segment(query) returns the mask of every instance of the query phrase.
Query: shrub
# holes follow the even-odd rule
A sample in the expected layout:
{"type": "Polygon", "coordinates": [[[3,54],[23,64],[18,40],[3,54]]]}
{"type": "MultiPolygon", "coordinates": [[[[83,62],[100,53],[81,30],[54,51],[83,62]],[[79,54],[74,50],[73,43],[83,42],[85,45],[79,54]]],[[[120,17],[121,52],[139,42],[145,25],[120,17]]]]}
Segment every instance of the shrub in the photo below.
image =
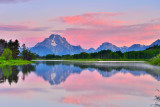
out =
{"type": "Polygon", "coordinates": [[[9,60],[12,59],[12,52],[9,48],[5,48],[2,54],[2,56],[5,60],[9,60]]]}
{"type": "Polygon", "coordinates": [[[158,55],[150,60],[150,63],[154,65],[160,65],[160,54],[158,54],[158,55]]]}

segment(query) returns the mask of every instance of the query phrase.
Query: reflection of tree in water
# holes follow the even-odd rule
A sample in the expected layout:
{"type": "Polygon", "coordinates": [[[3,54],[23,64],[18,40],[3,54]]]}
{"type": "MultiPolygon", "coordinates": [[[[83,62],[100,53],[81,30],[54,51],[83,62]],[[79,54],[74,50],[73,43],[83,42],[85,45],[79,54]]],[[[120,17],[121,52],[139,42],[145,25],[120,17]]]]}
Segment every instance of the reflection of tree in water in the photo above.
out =
{"type": "Polygon", "coordinates": [[[157,90],[157,95],[155,95],[155,103],[151,105],[154,107],[160,107],[160,90],[157,89],[156,92],[157,90]]]}
{"type": "Polygon", "coordinates": [[[8,83],[11,84],[14,82],[15,83],[19,82],[18,81],[18,75],[19,71],[17,66],[11,66],[5,65],[7,66],[2,66],[0,69],[0,75],[1,73],[0,80],[1,82],[0,83],[3,83],[7,81],[8,79],[8,83]]]}
{"type": "Polygon", "coordinates": [[[35,66],[34,66],[30,64],[28,65],[24,65],[20,67],[21,70],[23,74],[23,80],[25,80],[25,76],[29,76],[27,75],[29,74],[34,71],[35,71],[35,66]]]}
{"type": "Polygon", "coordinates": [[[19,67],[17,66],[11,66],[5,65],[7,66],[1,66],[0,69],[0,83],[3,83],[7,81],[8,79],[8,83],[11,85],[13,83],[17,83],[19,79],[18,75],[21,69],[23,75],[23,79],[25,79],[25,76],[29,74],[30,72],[35,70],[35,67],[32,65],[23,65],[19,67]]]}

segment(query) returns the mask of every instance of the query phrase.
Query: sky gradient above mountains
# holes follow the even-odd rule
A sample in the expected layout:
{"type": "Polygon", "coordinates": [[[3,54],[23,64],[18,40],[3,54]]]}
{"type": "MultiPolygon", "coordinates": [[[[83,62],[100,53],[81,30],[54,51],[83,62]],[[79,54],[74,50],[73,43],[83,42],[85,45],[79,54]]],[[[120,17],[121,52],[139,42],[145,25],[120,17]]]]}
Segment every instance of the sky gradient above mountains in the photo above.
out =
{"type": "Polygon", "coordinates": [[[56,33],[60,34],[67,39],[67,41],[73,45],[80,45],[84,48],[91,48],[89,47],[97,48],[102,44],[100,43],[108,42],[112,43],[119,47],[124,46],[130,46],[133,44],[139,44],[137,43],[148,45],[156,40],[160,38],[160,6],[159,8],[160,0],[98,0],[59,0],[61,1],[55,0],[0,0],[0,38],[7,39],[18,39],[22,43],[26,43],[26,45],[30,47],[34,46],[37,42],[41,42],[51,34],[56,33]]]}

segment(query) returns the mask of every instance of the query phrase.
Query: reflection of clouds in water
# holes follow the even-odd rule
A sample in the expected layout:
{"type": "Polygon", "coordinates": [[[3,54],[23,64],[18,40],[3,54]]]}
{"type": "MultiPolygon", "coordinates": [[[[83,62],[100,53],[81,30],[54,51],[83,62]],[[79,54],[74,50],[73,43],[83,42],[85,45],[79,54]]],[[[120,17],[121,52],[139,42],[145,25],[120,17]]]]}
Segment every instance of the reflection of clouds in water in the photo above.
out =
{"type": "MultiPolygon", "coordinates": [[[[136,77],[128,73],[124,75],[125,74],[119,73],[114,76],[110,78],[102,78],[102,76],[96,71],[92,73],[88,72],[90,71],[85,71],[78,75],[72,75],[68,78],[64,84],[62,84],[64,89],[65,88],[68,91],[82,91],[80,90],[87,91],[91,91],[89,90],[96,91],[102,91],[106,93],[107,94],[113,93],[116,94],[120,93],[123,94],[128,94],[132,95],[133,93],[131,92],[135,92],[136,91],[141,93],[134,93],[135,94],[139,95],[144,92],[146,92],[142,89],[146,88],[150,89],[154,84],[155,86],[155,81],[152,77],[148,75],[139,77],[136,77]],[[140,88],[137,88],[138,87],[140,88]]],[[[147,96],[149,95],[151,94],[147,94],[147,96]]]]}
{"type": "MultiPolygon", "coordinates": [[[[93,63],[89,63],[83,62],[85,63],[61,62],[45,62],[39,63],[36,67],[35,72],[30,73],[24,72],[23,73],[28,74],[23,83],[21,79],[17,84],[14,84],[10,87],[8,86],[4,88],[0,89],[0,95],[13,96],[17,95],[17,97],[28,96],[34,101],[38,98],[46,102],[51,101],[53,103],[57,102],[63,104],[74,104],[78,106],[94,107],[99,106],[110,106],[114,107],[119,106],[117,107],[123,106],[122,107],[126,106],[126,105],[130,107],[135,104],[138,104],[138,106],[145,107],[153,103],[150,99],[153,99],[155,87],[159,86],[160,84],[155,77],[159,76],[159,68],[154,66],[141,63],[98,63],[100,64],[93,63]],[[38,96],[36,97],[30,97],[32,96],[38,96]],[[145,101],[147,103],[141,103],[145,101]],[[131,105],[126,104],[132,104],[131,105]]],[[[38,103],[43,103],[42,101],[38,103]]]]}
{"type": "Polygon", "coordinates": [[[23,94],[31,92],[48,92],[44,89],[40,88],[24,88],[26,89],[22,88],[2,88],[4,89],[0,89],[0,94],[23,94]]]}
{"type": "MultiPolygon", "coordinates": [[[[125,74],[120,73],[115,75],[114,77],[108,78],[103,78],[95,71],[92,75],[89,71],[85,71],[81,73],[80,76],[76,75],[70,76],[70,78],[66,80],[67,81],[63,84],[62,85],[62,89],[66,89],[64,90],[75,93],[61,99],[62,102],[69,103],[69,104],[72,103],[85,106],[94,106],[96,107],[98,103],[98,106],[102,106],[107,105],[108,107],[108,103],[112,102],[113,101],[117,101],[125,104],[128,99],[129,99],[129,102],[136,102],[135,99],[140,98],[141,98],[142,102],[148,98],[151,98],[154,93],[154,87],[160,84],[157,81],[155,84],[155,80],[152,77],[148,75],[139,77],[135,77],[135,76],[128,74],[130,73],[123,75],[125,74]],[[88,79],[89,77],[89,81],[88,79]],[[74,83],[73,81],[74,79],[74,83]]],[[[115,104],[119,105],[119,103],[112,103],[115,104]]],[[[146,106],[142,106],[140,107],[144,107],[146,106]]]]}

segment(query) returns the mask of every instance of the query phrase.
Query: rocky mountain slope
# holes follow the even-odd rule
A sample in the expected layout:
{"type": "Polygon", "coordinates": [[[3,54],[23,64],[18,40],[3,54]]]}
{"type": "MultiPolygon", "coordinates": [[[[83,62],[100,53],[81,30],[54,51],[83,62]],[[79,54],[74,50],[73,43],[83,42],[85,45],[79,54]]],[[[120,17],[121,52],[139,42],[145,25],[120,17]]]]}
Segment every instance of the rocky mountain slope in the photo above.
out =
{"type": "Polygon", "coordinates": [[[79,46],[74,46],[68,43],[66,39],[61,37],[62,36],[58,35],[52,34],[50,37],[45,39],[44,41],[37,44],[32,48],[30,50],[35,53],[40,54],[38,55],[43,56],[49,54],[61,55],[72,54],[70,55],[74,54],[77,54],[82,52],[86,50],[83,49],[79,46]]]}

